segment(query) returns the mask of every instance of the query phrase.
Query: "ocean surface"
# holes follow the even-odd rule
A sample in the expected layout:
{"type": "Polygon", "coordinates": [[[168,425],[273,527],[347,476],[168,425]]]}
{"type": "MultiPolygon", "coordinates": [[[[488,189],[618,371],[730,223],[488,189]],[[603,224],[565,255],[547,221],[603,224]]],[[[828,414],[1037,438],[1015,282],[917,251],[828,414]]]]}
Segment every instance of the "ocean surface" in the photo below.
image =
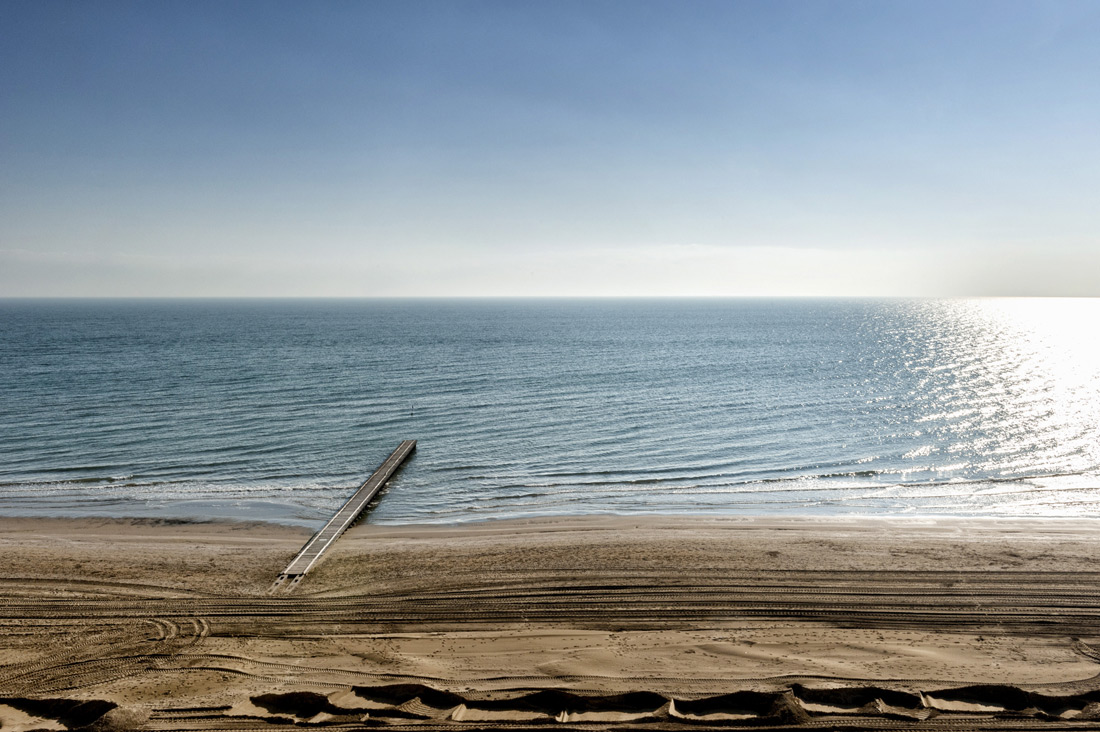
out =
{"type": "Polygon", "coordinates": [[[0,301],[0,515],[252,518],[318,527],[403,438],[418,439],[418,452],[391,482],[366,520],[377,523],[448,522],[569,514],[687,513],[713,515],[1100,516],[1100,299],[874,300],[665,300],[0,301]]]}

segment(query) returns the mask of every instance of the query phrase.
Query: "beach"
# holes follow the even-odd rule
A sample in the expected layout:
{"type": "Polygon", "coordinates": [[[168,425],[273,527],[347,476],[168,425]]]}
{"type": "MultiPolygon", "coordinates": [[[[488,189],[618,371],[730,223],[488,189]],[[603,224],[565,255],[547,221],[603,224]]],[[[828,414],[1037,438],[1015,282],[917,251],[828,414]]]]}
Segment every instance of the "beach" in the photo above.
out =
{"type": "Polygon", "coordinates": [[[99,728],[192,729],[375,725],[418,728],[567,725],[648,728],[846,724],[869,726],[1036,727],[1051,729],[1100,719],[1100,601],[1095,592],[1100,543],[1088,520],[706,518],[655,516],[564,517],[427,526],[359,525],[348,532],[293,592],[269,593],[273,580],[310,535],[308,530],[271,524],[98,519],[0,519],[0,723],[4,730],[99,728]]]}

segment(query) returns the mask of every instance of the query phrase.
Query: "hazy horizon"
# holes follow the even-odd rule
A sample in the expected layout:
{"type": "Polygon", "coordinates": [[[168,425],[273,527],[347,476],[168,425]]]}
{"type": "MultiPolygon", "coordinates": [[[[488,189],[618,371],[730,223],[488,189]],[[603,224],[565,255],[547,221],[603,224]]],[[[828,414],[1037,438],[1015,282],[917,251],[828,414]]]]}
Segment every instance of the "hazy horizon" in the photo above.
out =
{"type": "Polygon", "coordinates": [[[336,3],[246,2],[74,3],[15,0],[0,7],[6,42],[0,46],[0,297],[573,297],[1100,296],[1100,206],[1100,148],[1095,143],[1100,5],[1086,1],[858,2],[485,1],[336,3]]]}
{"type": "Polygon", "coordinates": [[[287,301],[421,301],[587,301],[611,300],[618,301],[677,301],[770,300],[933,301],[1030,300],[1081,300],[1096,299],[1091,295],[848,295],[843,294],[823,295],[634,295],[493,295],[468,294],[462,295],[239,295],[34,295],[0,296],[0,302],[43,301],[71,302],[76,301],[156,302],[199,301],[217,302],[222,301],[278,302],[287,301]]]}

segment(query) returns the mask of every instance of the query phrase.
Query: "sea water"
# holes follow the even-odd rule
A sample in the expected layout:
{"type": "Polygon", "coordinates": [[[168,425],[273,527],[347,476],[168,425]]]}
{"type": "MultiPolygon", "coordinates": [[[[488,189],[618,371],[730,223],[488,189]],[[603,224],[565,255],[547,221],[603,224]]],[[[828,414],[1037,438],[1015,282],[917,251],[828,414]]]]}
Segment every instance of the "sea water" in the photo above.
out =
{"type": "Polygon", "coordinates": [[[380,523],[443,522],[589,513],[685,513],[715,515],[1100,516],[1100,301],[1085,299],[816,300],[550,300],[0,301],[0,514],[149,516],[202,519],[231,517],[320,525],[403,438],[419,440],[418,451],[386,488],[367,520],[380,523]]]}

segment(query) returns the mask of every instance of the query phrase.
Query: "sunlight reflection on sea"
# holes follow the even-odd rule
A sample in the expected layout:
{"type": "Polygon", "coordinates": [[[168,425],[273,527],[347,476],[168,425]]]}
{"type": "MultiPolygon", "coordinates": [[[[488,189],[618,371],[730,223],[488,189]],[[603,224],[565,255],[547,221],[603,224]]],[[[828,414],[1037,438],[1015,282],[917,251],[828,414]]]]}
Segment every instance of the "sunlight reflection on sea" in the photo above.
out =
{"type": "Polygon", "coordinates": [[[403,438],[419,439],[418,455],[395,478],[369,520],[380,522],[445,522],[547,514],[661,512],[728,514],[1100,516],[1100,349],[1091,331],[1100,318],[1100,301],[1084,299],[969,299],[961,300],[170,301],[0,302],[0,512],[34,514],[246,516],[316,525],[403,438]]]}

